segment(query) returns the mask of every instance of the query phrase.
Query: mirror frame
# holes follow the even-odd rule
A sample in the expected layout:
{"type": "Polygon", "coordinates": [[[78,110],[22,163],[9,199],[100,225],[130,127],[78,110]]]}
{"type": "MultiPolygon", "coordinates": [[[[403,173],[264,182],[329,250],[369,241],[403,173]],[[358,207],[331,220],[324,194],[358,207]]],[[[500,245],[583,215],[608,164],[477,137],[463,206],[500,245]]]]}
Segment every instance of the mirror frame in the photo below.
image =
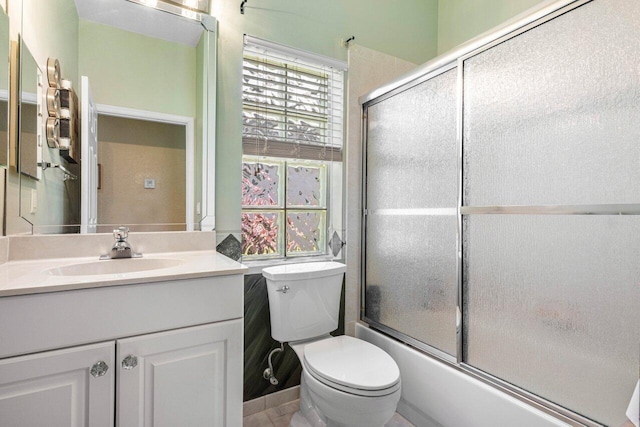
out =
{"type": "Polygon", "coordinates": [[[204,49],[205,53],[205,77],[203,86],[206,97],[204,104],[202,121],[203,125],[202,150],[202,192],[200,230],[205,231],[215,230],[215,206],[216,182],[215,178],[216,150],[217,88],[217,20],[212,16],[203,14],[201,23],[205,31],[204,49]]]}
{"type": "MultiPolygon", "coordinates": [[[[41,140],[44,127],[42,117],[42,72],[35,59],[31,53],[23,38],[19,39],[19,59],[20,57],[18,72],[18,124],[17,132],[18,140],[18,159],[17,168],[20,174],[21,180],[25,176],[37,181],[43,180],[43,169],[37,163],[43,161],[43,149],[41,140]],[[36,138],[35,155],[29,157],[35,157],[36,163],[28,168],[23,163],[24,158],[23,153],[23,131],[22,127],[24,123],[23,116],[24,109],[23,104],[35,106],[36,112],[36,138]],[[34,62],[36,76],[35,74],[36,93],[25,92],[24,88],[25,80],[23,74],[25,71],[25,60],[28,58],[34,62]]],[[[22,214],[22,206],[20,206],[20,211],[22,214]]],[[[22,180],[21,182],[21,192],[22,190],[22,180]]]]}
{"type": "Polygon", "coordinates": [[[2,120],[6,121],[7,135],[5,139],[0,141],[0,151],[2,152],[2,156],[0,156],[0,168],[3,170],[9,168],[10,164],[9,134],[10,122],[11,98],[11,55],[10,20],[6,8],[6,4],[4,0],[0,0],[0,14],[4,15],[7,21],[6,46],[7,55],[6,60],[6,67],[7,79],[4,83],[6,86],[6,99],[2,100],[7,103],[7,108],[6,115],[4,118],[0,116],[0,121],[2,120]]]}

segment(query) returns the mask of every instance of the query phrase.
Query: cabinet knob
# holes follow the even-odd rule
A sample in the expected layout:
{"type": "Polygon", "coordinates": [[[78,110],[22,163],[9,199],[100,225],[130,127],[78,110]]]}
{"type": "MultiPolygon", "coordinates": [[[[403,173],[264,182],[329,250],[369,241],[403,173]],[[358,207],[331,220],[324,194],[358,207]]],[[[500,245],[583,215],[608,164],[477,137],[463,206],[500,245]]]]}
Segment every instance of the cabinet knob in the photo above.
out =
{"type": "Polygon", "coordinates": [[[108,365],[103,361],[100,361],[96,363],[91,367],[90,372],[93,377],[100,377],[105,375],[108,369],[108,365]]]}
{"type": "Polygon", "coordinates": [[[134,369],[137,365],[138,364],[138,360],[136,356],[132,355],[127,355],[122,361],[122,368],[126,370],[130,370],[134,369]]]}

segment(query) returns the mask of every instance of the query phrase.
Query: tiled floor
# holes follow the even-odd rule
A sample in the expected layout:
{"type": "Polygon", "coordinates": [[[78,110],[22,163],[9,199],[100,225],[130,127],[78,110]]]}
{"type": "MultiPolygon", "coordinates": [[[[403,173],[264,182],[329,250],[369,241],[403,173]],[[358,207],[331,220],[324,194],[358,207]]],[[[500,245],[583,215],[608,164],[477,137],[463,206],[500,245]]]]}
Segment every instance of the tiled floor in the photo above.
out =
{"type": "MultiPolygon", "coordinates": [[[[243,418],[243,427],[288,427],[293,414],[298,410],[299,404],[299,400],[294,400],[296,401],[289,402],[277,407],[268,409],[264,411],[243,418]]],[[[416,427],[400,415],[396,413],[392,419],[384,427],[416,427]]]]}

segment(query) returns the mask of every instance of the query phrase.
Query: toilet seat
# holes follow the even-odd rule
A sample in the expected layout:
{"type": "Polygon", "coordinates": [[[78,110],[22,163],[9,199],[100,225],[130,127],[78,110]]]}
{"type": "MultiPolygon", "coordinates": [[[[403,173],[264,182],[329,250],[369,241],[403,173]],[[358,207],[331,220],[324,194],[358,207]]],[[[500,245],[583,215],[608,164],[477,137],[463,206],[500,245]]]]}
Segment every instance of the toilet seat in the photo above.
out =
{"type": "Polygon", "coordinates": [[[347,336],[340,336],[335,338],[325,339],[307,344],[304,348],[303,366],[310,375],[327,386],[352,394],[362,396],[382,396],[393,393],[400,388],[400,375],[398,367],[394,360],[388,354],[378,347],[365,341],[347,336]]]}

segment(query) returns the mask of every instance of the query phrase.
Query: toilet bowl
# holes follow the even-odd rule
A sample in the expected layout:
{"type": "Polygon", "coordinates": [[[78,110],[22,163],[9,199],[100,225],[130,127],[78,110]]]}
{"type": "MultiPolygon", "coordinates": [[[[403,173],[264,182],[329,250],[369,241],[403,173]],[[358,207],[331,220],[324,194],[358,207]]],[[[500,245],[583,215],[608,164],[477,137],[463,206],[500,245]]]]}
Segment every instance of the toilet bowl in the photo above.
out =
{"type": "Polygon", "coordinates": [[[291,427],[340,427],[381,427],[394,415],[400,396],[400,378],[398,366],[389,355],[379,348],[367,342],[348,336],[323,338],[303,343],[290,343],[302,363],[300,410],[305,422],[298,418],[292,421],[291,427]]]}
{"type": "Polygon", "coordinates": [[[267,279],[272,332],[272,337],[281,342],[288,342],[297,355],[302,365],[300,397],[300,409],[291,420],[291,427],[381,427],[394,415],[401,391],[401,384],[398,366],[388,354],[374,345],[359,339],[347,336],[332,337],[328,333],[337,329],[341,289],[345,265],[333,262],[285,265],[263,269],[263,274],[267,279]]]}

